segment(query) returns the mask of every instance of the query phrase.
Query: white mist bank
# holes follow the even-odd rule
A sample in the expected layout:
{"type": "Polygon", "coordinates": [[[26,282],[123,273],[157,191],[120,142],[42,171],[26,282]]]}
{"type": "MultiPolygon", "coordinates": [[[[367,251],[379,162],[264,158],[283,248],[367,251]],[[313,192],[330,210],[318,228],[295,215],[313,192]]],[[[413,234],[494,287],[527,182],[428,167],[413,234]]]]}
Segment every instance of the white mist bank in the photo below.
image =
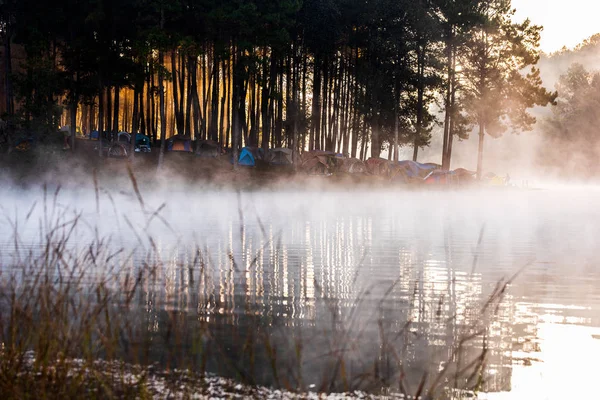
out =
{"type": "MultiPolygon", "coordinates": [[[[366,224],[383,230],[382,240],[401,239],[403,245],[413,248],[421,241],[428,240],[435,246],[443,237],[446,230],[460,228],[455,234],[475,245],[481,229],[485,225],[485,238],[510,253],[510,248],[537,241],[536,236],[554,234],[554,246],[562,247],[574,239],[565,232],[582,232],[575,237],[579,253],[572,256],[595,254],[596,237],[600,236],[600,212],[596,205],[600,198],[600,185],[567,185],[549,182],[540,185],[540,190],[525,190],[501,188],[449,191],[407,191],[403,190],[351,191],[266,191],[246,192],[182,189],[178,191],[141,191],[141,201],[132,188],[116,192],[100,189],[97,198],[94,189],[67,190],[51,187],[26,190],[16,188],[0,193],[0,212],[4,227],[0,236],[5,239],[11,235],[12,226],[16,226],[23,237],[38,238],[32,235],[48,220],[82,218],[75,239],[80,242],[94,235],[109,236],[120,242],[127,243],[138,237],[158,237],[166,243],[186,243],[220,237],[239,236],[240,226],[258,236],[280,232],[293,237],[296,231],[320,225],[327,230],[340,224],[366,224]]],[[[369,236],[368,241],[377,246],[378,236],[369,236]]],[[[536,248],[530,256],[535,258],[541,255],[536,248]]],[[[465,254],[466,263],[472,254],[465,254]]],[[[555,254],[562,259],[568,255],[555,254]]]]}

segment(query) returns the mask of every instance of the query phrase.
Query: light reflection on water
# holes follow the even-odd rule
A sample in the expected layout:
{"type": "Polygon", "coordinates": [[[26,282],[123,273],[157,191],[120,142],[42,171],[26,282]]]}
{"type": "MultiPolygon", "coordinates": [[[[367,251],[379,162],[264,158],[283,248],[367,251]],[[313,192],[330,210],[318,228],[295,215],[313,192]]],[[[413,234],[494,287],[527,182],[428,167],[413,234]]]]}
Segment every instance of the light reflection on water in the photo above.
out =
{"type": "MultiPolygon", "coordinates": [[[[574,397],[577,393],[588,399],[594,390],[596,363],[600,356],[600,312],[600,270],[597,266],[597,239],[600,235],[600,212],[597,208],[600,193],[582,191],[374,193],[262,193],[242,194],[239,204],[235,193],[197,193],[170,199],[163,216],[169,225],[156,221],[145,230],[140,213],[114,210],[105,200],[100,219],[95,219],[92,202],[77,195],[75,207],[83,209],[103,234],[112,234],[112,245],[128,248],[136,242],[128,228],[105,217],[112,214],[115,220],[127,213],[141,234],[149,234],[157,240],[158,258],[163,261],[157,280],[144,286],[143,310],[148,314],[149,331],[161,331],[160,304],[163,310],[185,311],[211,323],[217,316],[230,325],[243,325],[247,314],[259,315],[267,326],[283,322],[290,330],[325,325],[331,320],[330,302],[334,301],[342,314],[354,311],[368,332],[362,340],[368,341],[377,336],[376,318],[383,311],[392,332],[400,332],[407,320],[414,321],[411,330],[417,338],[405,355],[410,359],[429,362],[432,369],[452,356],[452,350],[465,328],[477,324],[480,308],[499,280],[509,278],[524,267],[497,309],[497,317],[487,324],[485,346],[489,348],[485,388],[488,399],[574,397]]],[[[0,237],[4,266],[11,247],[7,229],[0,237]]],[[[85,245],[87,235],[83,228],[72,245],[85,245]]],[[[140,246],[130,268],[143,261],[144,251],[140,246]]],[[[24,230],[33,244],[35,240],[35,225],[24,230]]],[[[484,345],[481,340],[472,345],[476,350],[484,345]]],[[[414,369],[427,368],[415,363],[414,369]]]]}

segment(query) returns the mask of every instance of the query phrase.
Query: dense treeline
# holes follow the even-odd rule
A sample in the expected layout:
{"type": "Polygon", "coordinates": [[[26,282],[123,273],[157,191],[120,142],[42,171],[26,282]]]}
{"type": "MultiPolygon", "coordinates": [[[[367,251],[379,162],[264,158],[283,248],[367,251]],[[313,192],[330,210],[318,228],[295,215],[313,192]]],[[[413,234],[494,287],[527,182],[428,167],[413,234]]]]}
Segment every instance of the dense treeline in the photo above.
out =
{"type": "Polygon", "coordinates": [[[466,137],[476,126],[479,142],[478,173],[482,168],[482,145],[486,133],[496,137],[508,129],[527,130],[535,121],[525,110],[554,101],[552,95],[542,88],[538,70],[534,67],[538,60],[540,27],[514,21],[510,0],[45,0],[1,0],[0,14],[5,53],[10,55],[11,44],[17,43],[25,49],[26,61],[17,69],[5,55],[7,117],[18,127],[37,132],[56,128],[65,108],[74,138],[76,125],[92,130],[141,132],[150,136],[155,143],[176,133],[216,141],[236,152],[243,146],[289,147],[297,151],[317,149],[341,152],[357,158],[378,157],[386,150],[390,159],[397,159],[399,146],[413,146],[416,161],[419,149],[429,144],[433,124],[440,123],[444,128],[442,163],[445,169],[450,166],[453,139],[466,137]]]}

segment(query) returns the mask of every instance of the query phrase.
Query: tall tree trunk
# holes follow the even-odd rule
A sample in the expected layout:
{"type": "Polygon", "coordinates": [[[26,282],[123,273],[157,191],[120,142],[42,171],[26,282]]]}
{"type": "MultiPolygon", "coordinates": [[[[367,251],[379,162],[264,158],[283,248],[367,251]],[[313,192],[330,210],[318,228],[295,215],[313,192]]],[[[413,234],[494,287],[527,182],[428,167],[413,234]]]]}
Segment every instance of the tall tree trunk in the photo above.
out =
{"type": "Polygon", "coordinates": [[[175,124],[171,124],[171,126],[177,125],[177,133],[182,133],[182,127],[179,126],[179,118],[180,112],[179,105],[180,105],[179,101],[178,78],[176,60],[176,50],[171,50],[171,63],[172,85],[173,103],[173,116],[175,120],[175,124]]]}
{"type": "Polygon", "coordinates": [[[225,137],[225,144],[226,148],[229,148],[231,141],[232,119],[232,114],[231,116],[232,109],[231,105],[233,101],[232,98],[232,84],[233,86],[232,77],[232,59],[230,58],[227,65],[226,77],[225,81],[227,82],[226,103],[228,106],[226,107],[227,117],[226,115],[227,127],[225,137]]]}
{"type": "MultiPolygon", "coordinates": [[[[195,78],[194,65],[193,57],[187,57],[188,70],[187,77],[187,88],[185,120],[185,134],[192,137],[191,121],[192,117],[193,86],[193,79],[195,78]]],[[[193,139],[197,139],[195,135],[193,139]]]]}
{"type": "Polygon", "coordinates": [[[219,71],[219,61],[216,54],[216,50],[213,46],[212,75],[213,81],[212,85],[211,108],[211,113],[209,129],[209,139],[214,141],[218,141],[218,128],[219,98],[218,100],[219,92],[219,84],[220,80],[219,71]]]}
{"type": "MultiPolygon", "coordinates": [[[[294,41],[293,54],[291,61],[293,63],[291,71],[292,74],[291,79],[292,82],[291,87],[291,106],[288,102],[288,117],[285,118],[293,120],[292,127],[291,143],[290,146],[292,150],[292,159],[295,169],[297,169],[299,162],[299,157],[298,150],[299,152],[298,129],[299,107],[299,65],[298,44],[297,40],[294,41]]],[[[289,121],[288,126],[289,128],[289,121]]]]}
{"type": "Polygon", "coordinates": [[[311,121],[311,136],[309,144],[309,150],[320,149],[321,115],[321,64],[319,55],[315,55],[313,77],[313,89],[311,121]]]}
{"type": "Polygon", "coordinates": [[[424,77],[425,51],[421,44],[418,48],[418,66],[417,89],[417,115],[416,132],[413,147],[413,161],[417,161],[418,157],[418,150],[421,145],[424,114],[424,77]]]}
{"type": "MultiPolygon", "coordinates": [[[[152,100],[152,125],[155,139],[155,143],[158,143],[159,139],[159,126],[160,112],[159,108],[160,100],[157,101],[153,93],[152,100]]],[[[158,86],[155,86],[155,93],[158,94],[158,86]]],[[[158,76],[157,74],[156,79],[158,82],[158,76]]]]}
{"type": "MultiPolygon", "coordinates": [[[[295,76],[292,75],[292,60],[295,55],[296,50],[295,43],[296,42],[292,42],[291,52],[287,56],[285,64],[285,76],[286,74],[285,83],[286,81],[285,90],[286,123],[285,128],[286,146],[291,149],[293,149],[292,145],[293,139],[292,134],[292,130],[290,126],[292,119],[291,110],[292,106],[291,101],[292,93],[292,85],[295,85],[295,76]]],[[[283,112],[283,105],[282,110],[283,112]]]]}
{"type": "Polygon", "coordinates": [[[357,158],[358,145],[359,127],[359,120],[358,107],[355,106],[353,109],[353,120],[351,130],[352,128],[351,137],[351,158],[357,158]]]}
{"type": "Polygon", "coordinates": [[[477,179],[481,181],[483,170],[483,155],[484,145],[485,127],[481,117],[480,119],[479,124],[479,130],[478,134],[479,138],[478,148],[477,169],[477,179]]]}
{"type": "Polygon", "coordinates": [[[449,170],[448,161],[448,145],[450,133],[450,125],[451,103],[450,105],[451,97],[451,73],[452,75],[451,66],[450,44],[448,42],[446,45],[447,59],[447,79],[445,91],[445,104],[444,127],[443,136],[442,159],[442,170],[447,171],[449,170]]]}
{"type": "Polygon", "coordinates": [[[146,126],[149,136],[151,136],[153,145],[156,145],[157,141],[157,134],[154,128],[154,87],[154,69],[152,64],[150,64],[148,70],[148,74],[146,80],[146,126]]]}
{"type": "MultiPolygon", "coordinates": [[[[165,90],[164,86],[163,77],[161,73],[159,73],[158,78],[159,103],[160,123],[160,146],[159,155],[158,168],[162,167],[165,149],[167,129],[166,107],[165,102],[165,90]]],[[[164,55],[162,51],[159,51],[159,65],[163,65],[164,59],[164,55]]]]}
{"type": "MultiPolygon", "coordinates": [[[[271,99],[270,88],[273,81],[269,82],[267,69],[267,65],[264,62],[262,70],[262,85],[263,83],[262,90],[261,108],[262,114],[262,147],[266,153],[269,147],[270,139],[270,123],[271,119],[269,113],[269,106],[271,99]]],[[[266,48],[263,52],[263,59],[266,59],[266,48]]],[[[272,59],[274,54],[271,54],[272,59]]]]}
{"type": "Polygon", "coordinates": [[[343,64],[341,56],[338,56],[336,66],[337,71],[333,75],[337,77],[334,82],[335,86],[333,93],[333,109],[331,115],[330,127],[331,129],[331,141],[333,149],[336,153],[341,152],[341,148],[340,121],[340,103],[342,99],[345,81],[343,64]]]}
{"type": "Polygon", "coordinates": [[[350,101],[351,97],[352,83],[352,77],[350,71],[350,65],[348,65],[346,73],[347,77],[345,98],[343,102],[344,116],[341,135],[342,135],[342,153],[347,157],[349,153],[350,139],[350,127],[353,109],[352,103],[350,101]]]}
{"type": "Polygon", "coordinates": [[[234,165],[234,169],[237,168],[239,159],[240,141],[241,138],[240,115],[239,111],[241,99],[240,101],[241,81],[240,83],[241,67],[240,62],[241,52],[234,43],[233,48],[233,86],[232,101],[233,105],[232,110],[232,142],[234,165]]]}
{"type": "Polygon", "coordinates": [[[220,110],[220,116],[218,137],[218,141],[222,147],[225,140],[224,135],[225,119],[226,97],[226,87],[228,83],[226,79],[226,74],[225,72],[227,67],[225,58],[223,58],[222,63],[222,69],[221,67],[222,72],[223,86],[221,97],[220,110]]]}
{"type": "Polygon", "coordinates": [[[77,95],[74,95],[75,99],[72,100],[70,104],[70,118],[71,122],[70,127],[70,141],[71,151],[75,152],[76,133],[77,115],[78,103],[77,99],[77,95]]]}
{"type": "MultiPolygon", "coordinates": [[[[240,83],[239,106],[239,122],[241,126],[241,134],[240,139],[242,138],[247,139],[248,130],[247,129],[246,106],[246,101],[248,85],[248,81],[246,77],[245,67],[244,67],[243,62],[240,66],[240,83]]],[[[242,57],[243,53],[240,52],[240,58],[242,57]]],[[[240,143],[240,149],[241,147],[241,141],[240,143]]]]}
{"type": "Polygon", "coordinates": [[[95,117],[95,107],[93,101],[93,97],[92,99],[92,105],[91,103],[89,107],[88,118],[88,128],[87,130],[89,135],[94,130],[95,122],[94,123],[95,117]]]}
{"type": "Polygon", "coordinates": [[[396,96],[396,101],[394,105],[394,144],[393,151],[394,157],[393,159],[396,163],[398,161],[399,143],[399,116],[398,109],[399,107],[398,103],[399,99],[396,96]]]}
{"type": "Polygon", "coordinates": [[[100,89],[98,93],[98,154],[101,158],[103,155],[103,150],[102,146],[104,127],[104,89],[100,83],[100,89]]]}
{"type": "MultiPolygon", "coordinates": [[[[161,136],[161,143],[159,152],[158,165],[158,169],[162,168],[163,161],[166,141],[166,124],[165,101],[165,95],[164,90],[163,77],[161,73],[159,73],[158,78],[158,83],[160,110],[161,136]]],[[[161,48],[159,51],[159,64],[160,66],[164,65],[164,54],[161,48]]],[[[160,29],[162,30],[164,27],[164,10],[161,6],[161,12],[160,29]]]]}
{"type": "Polygon", "coordinates": [[[128,132],[132,132],[130,128],[131,128],[132,125],[130,120],[129,105],[129,90],[125,90],[123,93],[123,114],[121,122],[122,130],[128,132]]]}
{"type": "MultiPolygon", "coordinates": [[[[106,103],[106,129],[111,133],[112,133],[112,127],[113,129],[112,122],[112,90],[110,87],[106,87],[106,94],[107,98],[106,103]]],[[[110,138],[112,142],[113,135],[111,134],[110,138]]]]}
{"type": "MultiPolygon", "coordinates": [[[[302,103],[301,114],[306,121],[308,104],[307,103],[307,86],[308,64],[308,56],[304,50],[303,54],[302,77],[302,103]]],[[[306,150],[306,139],[307,133],[306,129],[306,125],[302,137],[302,146],[301,144],[302,151],[306,150]]],[[[310,145],[310,138],[309,140],[309,147],[310,145]]]]}
{"type": "Polygon", "coordinates": [[[277,94],[277,114],[275,122],[275,147],[279,148],[282,147],[283,109],[283,57],[281,57],[277,68],[278,72],[277,94]]]}
{"type": "MultiPolygon", "coordinates": [[[[185,111],[184,107],[185,103],[186,85],[186,65],[184,52],[180,51],[179,54],[179,68],[178,72],[179,80],[179,97],[175,100],[179,102],[179,107],[178,105],[179,112],[176,116],[177,125],[178,133],[184,135],[186,134],[185,125],[185,111]]],[[[176,84],[176,82],[173,83],[176,84]]]]}
{"type": "MultiPolygon", "coordinates": [[[[269,127],[272,129],[269,132],[271,140],[268,147],[270,147],[274,142],[275,137],[276,133],[274,127],[275,129],[275,105],[276,101],[275,97],[277,93],[277,74],[278,66],[279,54],[272,51],[271,56],[270,74],[269,81],[269,98],[268,117],[270,121],[269,127]]],[[[266,155],[266,148],[265,153],[266,155]]]]}
{"type": "Polygon", "coordinates": [[[251,83],[250,92],[250,106],[249,110],[250,122],[249,132],[248,145],[253,146],[257,146],[258,141],[257,140],[257,118],[256,107],[257,103],[256,98],[256,75],[253,75],[250,79],[251,83]]]}
{"type": "Polygon", "coordinates": [[[327,150],[327,143],[328,129],[327,121],[329,105],[328,101],[329,97],[328,95],[329,81],[329,57],[325,57],[322,67],[323,74],[322,85],[322,93],[321,97],[322,101],[321,114],[321,134],[320,149],[327,150]]]}
{"type": "Polygon", "coordinates": [[[202,113],[204,117],[202,121],[202,139],[206,139],[207,132],[208,114],[208,104],[207,100],[208,94],[206,83],[207,85],[207,53],[206,50],[202,56],[201,71],[202,69],[202,100],[203,108],[202,113]]]}
{"type": "Polygon", "coordinates": [[[257,71],[254,75],[255,87],[255,105],[254,109],[255,115],[255,123],[256,127],[255,138],[256,138],[255,142],[255,146],[259,146],[262,144],[259,140],[259,134],[261,131],[262,121],[261,117],[262,113],[262,101],[261,103],[262,94],[260,82],[261,82],[261,72],[257,71]]]}
{"type": "Polygon", "coordinates": [[[368,139],[366,121],[363,120],[362,125],[362,129],[361,145],[360,158],[363,162],[364,161],[366,160],[367,148],[368,139]]]}
{"type": "Polygon", "coordinates": [[[139,127],[139,111],[140,107],[139,102],[140,97],[139,94],[140,90],[140,86],[136,79],[136,83],[134,89],[133,97],[134,101],[133,106],[131,132],[130,156],[133,159],[135,151],[136,134],[137,134],[139,127]]]}
{"type": "Polygon", "coordinates": [[[456,74],[456,47],[453,47],[452,52],[452,77],[451,84],[452,92],[450,102],[450,125],[449,130],[446,157],[446,168],[449,170],[451,167],[452,152],[453,144],[453,139],[455,131],[456,116],[457,111],[456,102],[457,87],[456,74]]]}
{"type": "MultiPolygon", "coordinates": [[[[380,135],[382,124],[381,120],[381,116],[378,111],[374,119],[374,123],[371,126],[371,158],[379,158],[381,154],[381,147],[382,147],[380,139],[380,135]]],[[[366,134],[364,137],[367,138],[366,134]]]]}
{"type": "Polygon", "coordinates": [[[139,132],[144,135],[147,135],[146,127],[145,120],[146,122],[145,115],[144,92],[144,82],[143,79],[140,83],[140,89],[138,93],[138,117],[137,121],[139,132]]]}
{"type": "Polygon", "coordinates": [[[4,52],[5,72],[4,80],[5,86],[5,90],[6,112],[11,117],[14,113],[14,97],[12,87],[12,52],[11,48],[12,34],[12,27],[10,21],[11,16],[8,14],[8,20],[5,24],[5,31],[4,52]]]}
{"type": "Polygon", "coordinates": [[[84,102],[82,103],[81,112],[81,124],[82,134],[85,135],[89,132],[88,121],[89,121],[88,117],[89,109],[89,105],[84,102]]]}
{"type": "Polygon", "coordinates": [[[451,128],[451,123],[453,104],[452,104],[453,80],[454,71],[453,68],[452,58],[454,44],[453,43],[453,27],[448,27],[446,34],[446,61],[447,79],[445,91],[445,106],[444,127],[443,140],[442,163],[442,169],[446,171],[449,170],[450,158],[449,151],[451,139],[453,135],[451,128]]]}
{"type": "Polygon", "coordinates": [[[113,126],[113,130],[114,134],[119,132],[119,127],[120,105],[120,88],[119,86],[115,86],[114,93],[114,109],[113,126]]]}
{"type": "Polygon", "coordinates": [[[143,84],[142,82],[141,91],[139,92],[138,121],[138,128],[141,134],[145,135],[149,135],[149,134],[146,127],[145,104],[144,103],[144,93],[143,84]]]}
{"type": "Polygon", "coordinates": [[[139,94],[140,86],[137,81],[133,89],[133,109],[131,113],[131,133],[135,133],[139,132],[140,120],[139,122],[140,108],[140,104],[139,102],[140,98],[139,94]]]}
{"type": "Polygon", "coordinates": [[[165,87],[166,87],[165,94],[165,98],[167,103],[166,110],[166,115],[168,123],[167,128],[167,137],[171,137],[176,135],[176,128],[177,130],[176,121],[176,114],[174,110],[175,106],[175,102],[173,100],[173,94],[168,91],[170,86],[172,91],[174,86],[176,86],[176,82],[175,84],[168,82],[166,82],[165,87]]]}
{"type": "Polygon", "coordinates": [[[197,75],[198,63],[198,58],[195,56],[193,59],[193,64],[191,69],[192,79],[191,77],[192,85],[191,90],[192,102],[194,117],[193,121],[194,135],[195,140],[197,141],[201,139],[201,126],[203,118],[201,111],[198,89],[197,75]]]}

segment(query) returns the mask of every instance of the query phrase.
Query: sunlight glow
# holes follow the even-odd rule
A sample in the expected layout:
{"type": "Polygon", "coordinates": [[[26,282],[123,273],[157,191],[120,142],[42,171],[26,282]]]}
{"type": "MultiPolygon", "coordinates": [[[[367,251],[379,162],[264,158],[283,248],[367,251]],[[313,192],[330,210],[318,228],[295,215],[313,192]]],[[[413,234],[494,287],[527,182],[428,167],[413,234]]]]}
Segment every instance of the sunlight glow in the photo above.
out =
{"type": "Polygon", "coordinates": [[[526,399],[555,400],[571,398],[581,399],[590,398],[588,394],[597,392],[597,371],[600,358],[600,340],[595,339],[595,335],[600,333],[600,329],[574,325],[562,324],[544,323],[539,325],[537,334],[541,352],[514,353],[512,357],[521,358],[530,362],[522,363],[513,363],[512,382],[512,390],[509,392],[491,393],[483,395],[482,399],[493,400],[526,399]]]}
{"type": "Polygon", "coordinates": [[[600,15],[600,2],[585,0],[571,0],[567,2],[560,0],[513,0],[512,5],[517,10],[516,19],[520,21],[528,18],[535,24],[545,26],[541,38],[541,47],[544,52],[551,53],[559,50],[564,46],[571,48],[593,35],[600,32],[600,27],[598,23],[598,15],[600,15]]]}

